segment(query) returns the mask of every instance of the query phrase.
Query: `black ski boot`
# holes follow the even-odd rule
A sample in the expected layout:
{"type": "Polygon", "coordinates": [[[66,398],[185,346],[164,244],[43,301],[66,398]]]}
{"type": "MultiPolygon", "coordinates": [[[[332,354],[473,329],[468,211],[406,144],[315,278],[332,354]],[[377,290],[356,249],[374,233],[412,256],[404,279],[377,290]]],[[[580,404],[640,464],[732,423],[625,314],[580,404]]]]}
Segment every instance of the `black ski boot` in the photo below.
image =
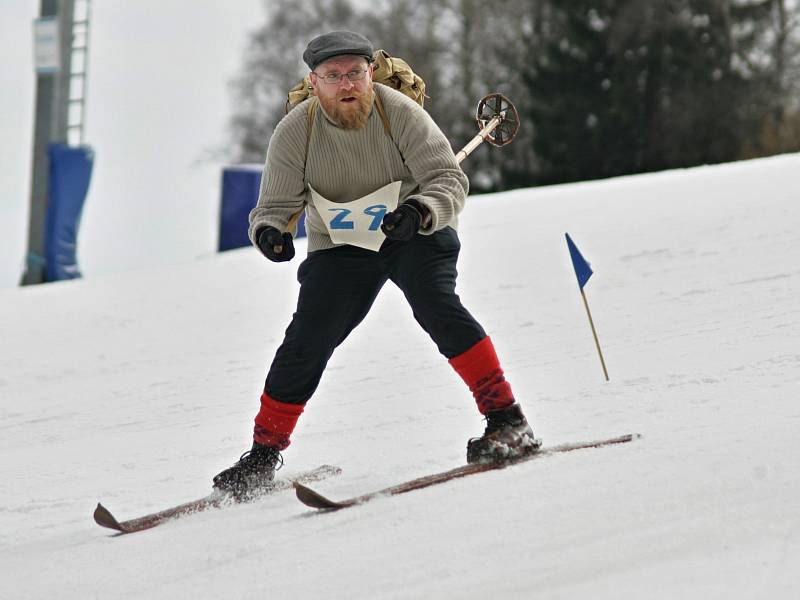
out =
{"type": "Polygon", "coordinates": [[[269,488],[277,470],[283,465],[283,459],[279,451],[275,448],[254,442],[251,450],[243,454],[237,463],[215,476],[213,480],[213,485],[215,489],[231,494],[239,500],[244,500],[255,495],[269,488]]]}
{"type": "Polygon", "coordinates": [[[541,441],[534,438],[534,434],[523,413],[519,404],[515,403],[506,408],[488,412],[486,416],[487,425],[482,437],[469,439],[467,446],[467,463],[489,462],[519,457],[533,452],[540,447],[541,441]]]}

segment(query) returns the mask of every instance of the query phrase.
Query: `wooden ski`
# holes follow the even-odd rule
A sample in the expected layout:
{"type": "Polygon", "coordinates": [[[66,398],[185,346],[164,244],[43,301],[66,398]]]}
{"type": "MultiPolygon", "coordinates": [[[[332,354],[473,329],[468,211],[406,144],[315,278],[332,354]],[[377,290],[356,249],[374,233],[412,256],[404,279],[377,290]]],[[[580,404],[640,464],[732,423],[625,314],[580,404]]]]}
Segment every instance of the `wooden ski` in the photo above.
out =
{"type": "Polygon", "coordinates": [[[426,476],[373,492],[340,501],[331,500],[300,482],[293,483],[299,500],[307,506],[321,510],[332,511],[359,505],[381,497],[397,495],[443,483],[462,477],[494,470],[502,469],[547,456],[576,450],[602,447],[630,442],[641,437],[641,434],[629,434],[618,437],[584,442],[571,442],[549,447],[542,447],[530,454],[517,458],[493,462],[468,464],[446,471],[426,476]]]}

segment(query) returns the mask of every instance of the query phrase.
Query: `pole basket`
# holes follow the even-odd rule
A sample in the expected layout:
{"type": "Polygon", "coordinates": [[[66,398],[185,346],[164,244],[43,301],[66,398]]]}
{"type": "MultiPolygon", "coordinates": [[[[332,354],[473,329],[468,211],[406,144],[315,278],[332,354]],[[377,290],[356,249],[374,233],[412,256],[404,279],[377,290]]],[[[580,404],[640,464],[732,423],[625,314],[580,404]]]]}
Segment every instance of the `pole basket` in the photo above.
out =
{"type": "Polygon", "coordinates": [[[486,141],[498,147],[511,143],[517,134],[519,127],[519,115],[513,103],[506,97],[498,92],[485,96],[479,103],[477,109],[477,120],[479,128],[483,130],[496,118],[500,118],[500,123],[490,131],[486,137],[486,141]]]}

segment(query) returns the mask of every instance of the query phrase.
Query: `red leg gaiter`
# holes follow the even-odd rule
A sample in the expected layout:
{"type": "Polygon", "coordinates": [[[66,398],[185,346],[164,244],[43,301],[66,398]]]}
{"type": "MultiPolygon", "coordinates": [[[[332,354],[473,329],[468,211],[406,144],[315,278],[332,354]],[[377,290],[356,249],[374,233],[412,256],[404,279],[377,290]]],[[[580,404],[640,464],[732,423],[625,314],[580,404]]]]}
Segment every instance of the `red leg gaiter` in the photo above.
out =
{"type": "Polygon", "coordinates": [[[275,400],[265,392],[261,395],[261,408],[255,419],[254,440],[257,443],[274,447],[281,451],[290,445],[290,436],[296,425],[298,420],[304,409],[304,405],[283,403],[275,400]]]}
{"type": "Polygon", "coordinates": [[[480,413],[485,415],[491,410],[506,408],[515,402],[510,384],[506,381],[491,339],[487,336],[465,352],[449,360],[451,365],[468,386],[476,401],[480,413]]]}

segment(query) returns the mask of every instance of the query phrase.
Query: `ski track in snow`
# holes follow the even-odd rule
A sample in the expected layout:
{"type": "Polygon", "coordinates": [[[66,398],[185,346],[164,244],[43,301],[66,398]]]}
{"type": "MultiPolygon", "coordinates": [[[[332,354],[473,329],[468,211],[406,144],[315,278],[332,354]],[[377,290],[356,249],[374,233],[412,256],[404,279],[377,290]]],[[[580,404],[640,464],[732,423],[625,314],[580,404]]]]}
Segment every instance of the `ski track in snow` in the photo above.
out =
{"type": "MultiPolygon", "coordinates": [[[[784,598],[800,596],[800,467],[800,346],[800,210],[797,199],[798,155],[469,198],[461,223],[460,296],[492,336],[516,394],[546,445],[640,431],[644,438],[626,445],[554,456],[337,513],[319,515],[299,504],[290,491],[258,503],[195,515],[131,537],[113,538],[90,519],[98,499],[123,520],[207,494],[211,476],[234,461],[247,447],[263,376],[294,308],[298,259],[288,265],[271,265],[249,248],[176,266],[0,293],[0,598],[324,597],[329,598],[616,598],[627,592],[649,598],[784,598]],[[604,382],[563,237],[567,230],[596,271],[586,289],[612,381],[604,382]]],[[[414,322],[400,292],[387,286],[367,319],[337,351],[285,454],[287,475],[325,463],[340,465],[344,474],[313,486],[332,498],[345,498],[461,464],[467,438],[479,434],[483,425],[464,386],[414,322]]]]}

